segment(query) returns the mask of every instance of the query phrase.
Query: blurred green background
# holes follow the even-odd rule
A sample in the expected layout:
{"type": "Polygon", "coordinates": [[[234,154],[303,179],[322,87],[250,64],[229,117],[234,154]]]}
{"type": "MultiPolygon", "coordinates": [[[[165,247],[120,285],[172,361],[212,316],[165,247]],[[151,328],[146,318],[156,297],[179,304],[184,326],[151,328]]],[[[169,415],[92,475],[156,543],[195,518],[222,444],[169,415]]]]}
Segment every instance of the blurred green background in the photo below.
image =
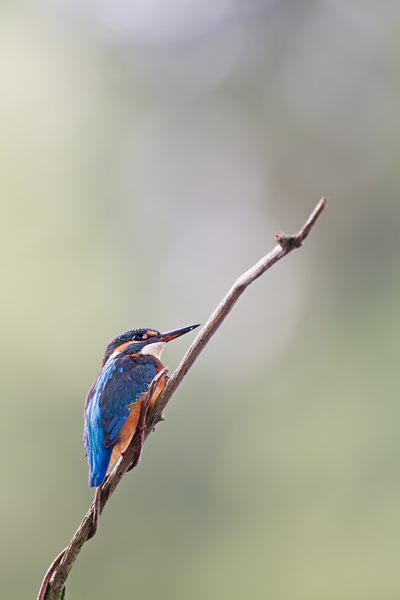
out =
{"type": "MultiPolygon", "coordinates": [[[[169,0],[13,0],[0,6],[0,158],[2,294],[1,395],[1,599],[35,598],[49,564],[71,538],[92,500],[82,439],[84,397],[99,369],[105,346],[115,335],[138,325],[164,330],[205,321],[237,276],[272,248],[274,231],[297,232],[320,197],[327,194],[331,202],[306,244],[252,285],[201,356],[168,407],[165,420],[147,442],[140,467],[125,478],[103,514],[98,535],[85,546],[68,580],[67,599],[259,600],[392,600],[400,598],[400,404],[398,399],[400,343],[400,168],[400,6],[397,0],[169,0]]],[[[163,360],[173,370],[194,337],[192,333],[167,346],[163,360]]]]}

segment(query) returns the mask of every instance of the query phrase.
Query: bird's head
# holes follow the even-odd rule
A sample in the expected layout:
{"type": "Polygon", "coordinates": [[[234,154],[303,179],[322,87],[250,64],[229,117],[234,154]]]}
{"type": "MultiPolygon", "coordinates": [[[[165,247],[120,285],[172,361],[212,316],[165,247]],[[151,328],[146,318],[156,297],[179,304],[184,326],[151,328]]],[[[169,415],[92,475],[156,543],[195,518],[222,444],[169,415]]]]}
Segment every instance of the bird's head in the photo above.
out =
{"type": "Polygon", "coordinates": [[[182,335],[191,331],[199,326],[199,324],[194,325],[162,333],[152,329],[143,328],[130,330],[114,338],[107,346],[103,360],[103,367],[110,357],[135,353],[136,354],[148,354],[154,356],[159,359],[162,351],[166,343],[182,335]]]}

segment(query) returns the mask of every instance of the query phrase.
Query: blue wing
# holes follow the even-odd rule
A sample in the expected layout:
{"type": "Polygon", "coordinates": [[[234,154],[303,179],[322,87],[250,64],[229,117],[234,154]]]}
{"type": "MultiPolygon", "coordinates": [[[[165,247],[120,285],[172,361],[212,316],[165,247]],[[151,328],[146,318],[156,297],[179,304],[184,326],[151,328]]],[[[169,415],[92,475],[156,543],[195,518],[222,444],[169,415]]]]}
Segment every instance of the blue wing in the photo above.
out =
{"type": "Polygon", "coordinates": [[[84,440],[89,466],[89,483],[91,487],[101,485],[106,475],[110,460],[113,446],[119,442],[119,434],[130,413],[129,405],[139,400],[143,393],[147,391],[152,380],[157,373],[160,362],[148,355],[129,356],[117,357],[107,362],[89,392],[85,407],[85,423],[84,440]]]}

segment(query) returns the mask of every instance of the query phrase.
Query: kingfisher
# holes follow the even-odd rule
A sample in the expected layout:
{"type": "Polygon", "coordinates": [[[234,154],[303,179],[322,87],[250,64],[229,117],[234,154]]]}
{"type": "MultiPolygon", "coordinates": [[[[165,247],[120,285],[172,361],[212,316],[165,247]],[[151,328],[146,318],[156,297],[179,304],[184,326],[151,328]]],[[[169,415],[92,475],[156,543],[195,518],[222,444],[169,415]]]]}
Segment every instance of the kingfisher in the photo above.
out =
{"type": "MultiPolygon", "coordinates": [[[[100,372],[90,389],[86,399],[84,413],[84,442],[89,468],[89,487],[97,487],[102,484],[108,471],[120,454],[126,450],[135,433],[139,420],[142,403],[153,379],[165,367],[159,358],[166,343],[197,328],[197,324],[163,333],[152,329],[143,328],[130,330],[116,337],[107,345],[100,372]]],[[[165,374],[159,382],[150,402],[151,407],[164,387],[166,380],[165,374]]]]}

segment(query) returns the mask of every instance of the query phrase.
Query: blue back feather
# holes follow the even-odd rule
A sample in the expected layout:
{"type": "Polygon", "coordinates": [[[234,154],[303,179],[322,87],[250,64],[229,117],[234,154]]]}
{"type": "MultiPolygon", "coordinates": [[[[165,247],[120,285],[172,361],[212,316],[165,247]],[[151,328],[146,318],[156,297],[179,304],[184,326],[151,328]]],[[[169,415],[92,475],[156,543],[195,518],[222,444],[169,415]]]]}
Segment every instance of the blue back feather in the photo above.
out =
{"type": "Polygon", "coordinates": [[[130,413],[129,406],[140,399],[143,393],[147,391],[152,380],[156,375],[160,362],[151,355],[118,356],[108,360],[102,369],[96,381],[89,392],[85,409],[85,429],[84,438],[89,467],[89,483],[91,487],[100,485],[103,481],[108,469],[113,446],[119,442],[119,434],[130,413]]]}

